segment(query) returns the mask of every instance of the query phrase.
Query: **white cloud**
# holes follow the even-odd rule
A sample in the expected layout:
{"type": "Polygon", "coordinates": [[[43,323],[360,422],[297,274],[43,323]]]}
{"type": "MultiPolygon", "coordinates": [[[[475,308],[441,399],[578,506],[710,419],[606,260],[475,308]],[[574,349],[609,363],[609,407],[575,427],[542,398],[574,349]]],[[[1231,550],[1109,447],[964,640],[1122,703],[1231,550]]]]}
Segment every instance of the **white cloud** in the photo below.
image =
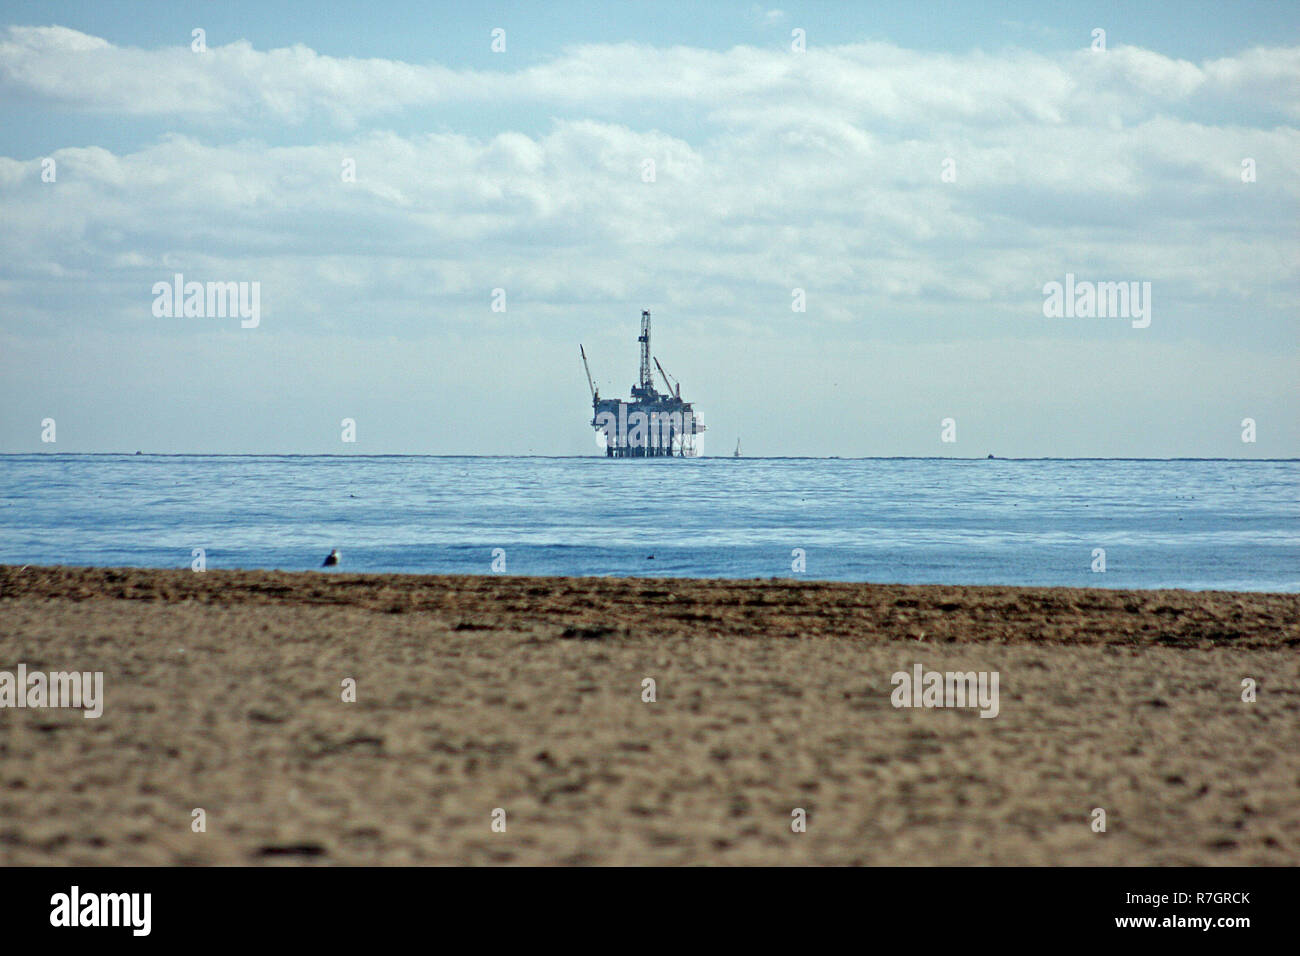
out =
{"type": "MultiPolygon", "coordinates": [[[[1300,191],[1300,132],[1276,117],[1297,114],[1297,50],[1257,50],[1199,65],[1123,46],[1105,54],[932,54],[877,43],[814,49],[800,57],[762,50],[583,46],[514,73],[326,57],[302,47],[262,52],[241,41],[208,51],[124,49],[64,28],[11,28],[0,46],[0,94],[38,99],[56,109],[153,116],[172,130],[194,115],[207,123],[127,149],[58,148],[56,183],[41,182],[41,157],[0,158],[0,329],[19,339],[75,331],[131,349],[146,338],[181,365],[192,361],[197,337],[226,375],[248,347],[238,333],[175,323],[162,329],[150,313],[152,283],[180,270],[189,278],[261,281],[264,338],[315,341],[316,362],[355,363],[359,334],[383,338],[375,356],[435,337],[458,341],[466,364],[455,373],[538,396],[538,412],[567,423],[572,402],[548,388],[557,371],[500,340],[541,341],[548,361],[565,361],[559,342],[589,341],[614,375],[627,348],[625,325],[645,306],[665,317],[678,350],[668,366],[726,406],[760,374],[793,390],[819,352],[890,354],[892,383],[912,375],[916,389],[1019,410],[1061,378],[1070,349],[1082,344],[1069,387],[1123,389],[1129,375],[1149,375],[1143,387],[1204,406],[1201,383],[1169,357],[1232,352],[1216,395],[1250,387],[1262,403],[1284,386],[1250,372],[1253,353],[1293,358],[1300,247],[1293,224],[1300,191]],[[1102,280],[1150,279],[1156,288],[1153,324],[1144,341],[1125,325],[1051,323],[1041,316],[1042,285],[1069,272],[1102,280]],[[488,132],[373,129],[404,108],[476,103],[488,132]],[[1043,366],[990,392],[987,379],[949,388],[960,353],[997,373],[1037,359],[1043,366]],[[306,145],[282,145],[277,127],[320,117],[339,125],[306,145]],[[527,132],[495,118],[542,105],[553,119],[527,132]],[[508,289],[509,312],[490,312],[490,290],[508,289]],[[808,313],[790,312],[793,287],[807,290],[808,313]],[[1240,182],[1242,157],[1257,161],[1258,182],[1240,182]],[[1142,373],[1145,342],[1164,356],[1142,373]],[[356,183],[342,181],[343,160],[356,161],[356,183]],[[642,181],[644,160],[655,161],[655,182],[642,181]],[[955,162],[956,182],[940,178],[947,158],[955,162]],[[804,356],[786,370],[782,354],[804,356]]],[[[807,388],[789,414],[813,422],[834,419],[838,398],[807,388]]],[[[75,379],[73,357],[54,352],[47,374],[75,379]]],[[[6,379],[35,347],[0,354],[6,379]]],[[[839,454],[818,425],[800,439],[839,454]]],[[[450,444],[433,450],[510,451],[450,444]]]]}
{"type": "Polygon", "coordinates": [[[0,89],[67,107],[137,115],[196,116],[238,124],[272,121],[299,123],[318,115],[345,126],[413,107],[446,104],[546,101],[559,105],[597,108],[636,103],[685,102],[706,110],[828,106],[855,120],[1020,122],[1084,122],[1117,110],[1126,120],[1150,115],[1159,109],[1230,95],[1266,99],[1285,116],[1300,117],[1300,49],[1259,49],[1199,66],[1134,47],[1117,47],[1102,55],[1081,49],[1060,59],[1018,49],[996,56],[975,52],[956,55],[910,51],[882,42],[815,47],[800,55],[741,46],[722,52],[684,47],[656,48],[629,43],[572,47],[546,63],[514,72],[460,69],[387,60],[329,57],[302,46],[259,51],[242,40],[196,53],[185,47],[144,50],[117,46],[63,27],[10,27],[0,46],[0,89]]]}

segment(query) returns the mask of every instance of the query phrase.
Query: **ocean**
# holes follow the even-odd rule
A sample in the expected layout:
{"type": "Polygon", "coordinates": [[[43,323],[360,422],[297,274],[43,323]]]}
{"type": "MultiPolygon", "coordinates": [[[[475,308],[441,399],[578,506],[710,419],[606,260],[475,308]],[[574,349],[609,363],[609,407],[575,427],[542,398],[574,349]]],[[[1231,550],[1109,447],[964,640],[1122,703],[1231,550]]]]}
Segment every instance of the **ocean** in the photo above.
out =
{"type": "Polygon", "coordinates": [[[65,455],[0,455],[0,563],[188,568],[201,556],[206,568],[314,569],[333,547],[342,553],[341,571],[427,573],[755,578],[782,577],[881,582],[1300,591],[1300,461],[1156,460],[750,459],[609,460],[602,458],[65,455]]]}

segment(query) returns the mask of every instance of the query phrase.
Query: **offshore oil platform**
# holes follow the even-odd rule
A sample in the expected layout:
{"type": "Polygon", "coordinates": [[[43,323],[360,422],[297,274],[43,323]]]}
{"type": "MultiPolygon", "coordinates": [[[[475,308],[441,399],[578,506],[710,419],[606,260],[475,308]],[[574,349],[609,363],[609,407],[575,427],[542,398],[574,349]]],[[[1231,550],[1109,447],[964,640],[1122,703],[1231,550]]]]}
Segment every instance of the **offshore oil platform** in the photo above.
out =
{"type": "Polygon", "coordinates": [[[656,357],[653,362],[668,389],[664,394],[655,389],[651,370],[650,327],[650,311],[641,311],[639,380],[631,389],[631,401],[616,399],[602,399],[592,379],[584,347],[579,347],[591,394],[593,411],[592,427],[601,435],[607,457],[693,457],[697,456],[696,436],[706,428],[696,417],[691,403],[682,401],[680,382],[673,383],[656,357]]]}

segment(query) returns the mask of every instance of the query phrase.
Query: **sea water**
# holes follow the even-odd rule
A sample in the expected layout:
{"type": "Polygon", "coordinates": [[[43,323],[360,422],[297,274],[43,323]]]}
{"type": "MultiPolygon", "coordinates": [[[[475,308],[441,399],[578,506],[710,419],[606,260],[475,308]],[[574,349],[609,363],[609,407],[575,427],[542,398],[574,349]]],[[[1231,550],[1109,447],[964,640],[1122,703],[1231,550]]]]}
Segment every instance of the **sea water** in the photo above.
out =
{"type": "Polygon", "coordinates": [[[305,456],[191,456],[34,454],[0,456],[0,563],[190,568],[201,555],[206,568],[316,569],[332,548],[341,550],[340,571],[603,576],[791,577],[883,582],[1299,591],[1300,583],[1300,462],[1227,460],[665,459],[305,456]]]}

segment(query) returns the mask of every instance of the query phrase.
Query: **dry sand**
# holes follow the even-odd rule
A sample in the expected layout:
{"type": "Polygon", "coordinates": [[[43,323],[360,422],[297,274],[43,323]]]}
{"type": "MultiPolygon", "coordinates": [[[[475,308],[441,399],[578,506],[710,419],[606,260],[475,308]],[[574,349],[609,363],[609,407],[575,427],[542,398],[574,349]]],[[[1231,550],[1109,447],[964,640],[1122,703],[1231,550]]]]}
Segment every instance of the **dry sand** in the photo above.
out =
{"type": "Polygon", "coordinates": [[[892,586],[812,582],[475,577],[0,567],[0,669],[104,671],[105,713],[95,721],[74,710],[0,709],[0,864],[508,863],[529,864],[1300,864],[1300,594],[892,586]],[[920,662],[926,669],[1000,672],[1000,716],[982,720],[974,710],[894,709],[890,675],[920,662]],[[807,810],[807,832],[791,832],[793,809],[807,810]],[[1258,700],[1242,702],[1242,678],[1258,682],[1258,700]],[[1106,809],[1107,832],[1092,832],[1090,812],[1106,809]],[[342,702],[343,679],[356,679],[357,703],[342,702]],[[192,809],[206,811],[206,833],[191,832],[192,809]],[[641,701],[645,677],[657,681],[657,702],[641,701]],[[493,809],[506,810],[506,833],[491,831],[493,809]]]}

